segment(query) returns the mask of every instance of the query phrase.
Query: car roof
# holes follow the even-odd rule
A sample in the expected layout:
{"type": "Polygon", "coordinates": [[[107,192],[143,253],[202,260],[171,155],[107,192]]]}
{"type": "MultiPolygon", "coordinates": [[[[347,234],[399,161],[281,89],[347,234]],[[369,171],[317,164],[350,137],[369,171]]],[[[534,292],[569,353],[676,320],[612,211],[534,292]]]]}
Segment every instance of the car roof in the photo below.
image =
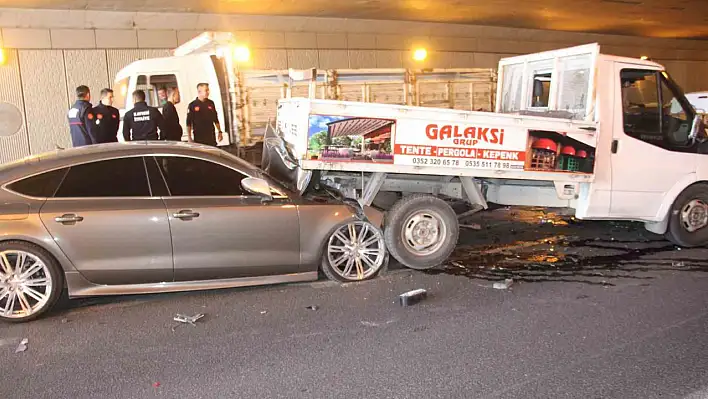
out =
{"type": "Polygon", "coordinates": [[[0,166],[0,183],[31,175],[45,171],[82,163],[103,159],[145,155],[154,155],[163,154],[192,156],[210,159],[227,159],[245,169],[254,169],[253,166],[218,148],[190,143],[153,141],[149,142],[112,143],[84,146],[76,148],[61,149],[31,156],[0,166]]]}

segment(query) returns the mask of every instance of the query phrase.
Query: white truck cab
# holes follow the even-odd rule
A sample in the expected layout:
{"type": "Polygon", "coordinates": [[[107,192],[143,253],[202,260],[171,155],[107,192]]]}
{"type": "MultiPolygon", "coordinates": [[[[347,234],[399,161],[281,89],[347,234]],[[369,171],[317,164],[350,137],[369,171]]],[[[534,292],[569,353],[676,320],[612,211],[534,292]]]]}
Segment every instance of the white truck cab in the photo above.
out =
{"type": "Polygon", "coordinates": [[[384,232],[390,253],[403,264],[415,268],[428,268],[444,262],[456,245],[458,224],[451,207],[441,199],[454,198],[467,200],[475,211],[487,208],[487,201],[505,205],[524,205],[572,208],[579,219],[629,220],[643,222],[648,230],[668,237],[678,245],[693,246],[708,244],[708,145],[703,121],[664,68],[655,62],[602,54],[598,44],[593,44],[500,60],[495,113],[294,98],[279,101],[276,137],[265,140],[277,148],[279,139],[283,147],[268,154],[290,156],[285,167],[299,171],[290,175],[301,190],[312,184],[312,177],[369,206],[386,194],[393,195],[384,232]]]}

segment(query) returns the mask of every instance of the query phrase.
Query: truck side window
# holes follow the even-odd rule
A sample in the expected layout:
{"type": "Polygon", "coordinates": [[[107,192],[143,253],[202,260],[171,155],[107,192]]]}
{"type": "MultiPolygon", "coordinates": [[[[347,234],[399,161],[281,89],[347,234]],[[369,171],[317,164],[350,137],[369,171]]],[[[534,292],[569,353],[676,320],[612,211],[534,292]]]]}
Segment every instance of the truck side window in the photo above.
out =
{"type": "Polygon", "coordinates": [[[692,120],[689,119],[690,111],[679,101],[680,95],[664,76],[661,74],[662,121],[662,132],[670,145],[679,146],[685,146],[688,141],[692,126],[692,120]]]}
{"type": "Polygon", "coordinates": [[[665,142],[661,128],[661,115],[659,107],[659,84],[656,71],[623,69],[621,73],[622,106],[624,131],[627,135],[654,145],[665,147],[665,142]]]}
{"type": "Polygon", "coordinates": [[[549,105],[550,90],[552,73],[534,74],[533,83],[533,87],[531,103],[531,107],[536,107],[547,108],[549,105]]]}

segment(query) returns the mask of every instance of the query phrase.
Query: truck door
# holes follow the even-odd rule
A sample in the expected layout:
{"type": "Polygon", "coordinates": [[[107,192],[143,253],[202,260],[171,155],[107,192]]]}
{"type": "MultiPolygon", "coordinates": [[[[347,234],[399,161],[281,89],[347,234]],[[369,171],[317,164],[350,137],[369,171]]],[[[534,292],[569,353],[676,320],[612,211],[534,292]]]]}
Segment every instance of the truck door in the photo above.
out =
{"type": "Polygon", "coordinates": [[[611,145],[612,190],[611,195],[610,216],[621,219],[655,219],[667,193],[683,180],[689,179],[696,170],[696,152],[689,139],[692,126],[693,112],[683,100],[679,90],[663,71],[646,69],[648,67],[616,62],[614,77],[620,81],[614,91],[613,139],[611,145]],[[680,99],[678,108],[674,99],[680,99]]]}

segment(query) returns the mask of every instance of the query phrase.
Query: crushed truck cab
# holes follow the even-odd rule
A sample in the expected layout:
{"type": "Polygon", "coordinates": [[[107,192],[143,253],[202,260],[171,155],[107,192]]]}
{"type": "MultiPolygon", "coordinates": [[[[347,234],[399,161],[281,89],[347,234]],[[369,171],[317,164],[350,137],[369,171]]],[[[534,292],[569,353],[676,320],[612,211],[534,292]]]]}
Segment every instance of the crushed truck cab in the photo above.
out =
{"type": "Polygon", "coordinates": [[[487,201],[500,204],[574,208],[576,218],[643,221],[649,230],[666,235],[677,244],[688,246],[708,244],[708,157],[704,156],[706,135],[701,119],[662,66],[651,61],[604,55],[596,44],[503,59],[499,63],[495,112],[480,112],[410,106],[296,98],[279,101],[276,133],[265,140],[271,157],[280,157],[280,168],[302,192],[316,182],[332,187],[366,205],[374,204],[389,210],[385,231],[390,252],[408,267],[423,268],[435,266],[449,256],[457,240],[458,219],[446,199],[465,199],[472,207],[472,212],[487,208],[487,201]]]}

